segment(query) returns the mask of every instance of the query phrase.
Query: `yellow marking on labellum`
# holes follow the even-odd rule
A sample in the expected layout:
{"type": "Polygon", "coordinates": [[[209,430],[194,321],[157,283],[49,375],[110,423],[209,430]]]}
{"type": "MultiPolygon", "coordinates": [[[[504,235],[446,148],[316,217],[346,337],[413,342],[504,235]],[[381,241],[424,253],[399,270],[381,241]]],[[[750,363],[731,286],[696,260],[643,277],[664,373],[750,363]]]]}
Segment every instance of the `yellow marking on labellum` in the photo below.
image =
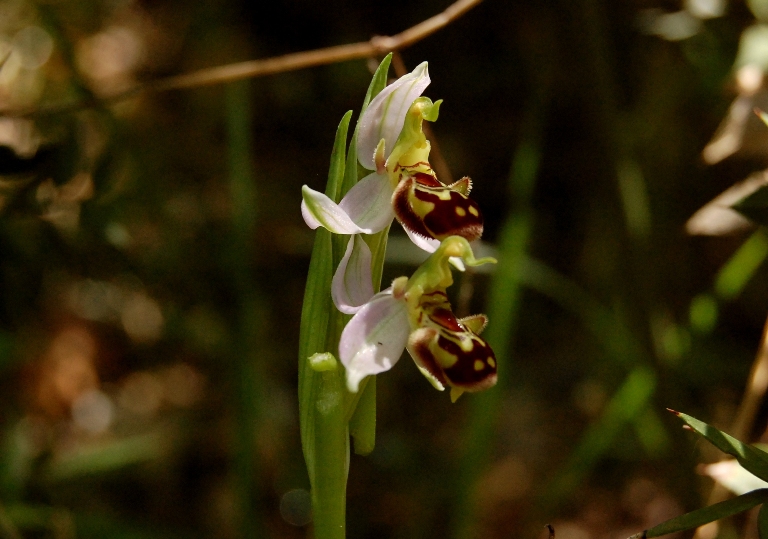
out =
{"type": "Polygon", "coordinates": [[[469,338],[461,338],[465,336],[460,336],[457,343],[464,352],[470,352],[474,347],[474,343],[473,339],[469,338]]]}
{"type": "Polygon", "coordinates": [[[460,207],[456,207],[455,210],[456,214],[461,217],[463,217],[466,215],[466,211],[462,208],[460,207]]]}
{"type": "Polygon", "coordinates": [[[454,366],[458,361],[459,357],[435,345],[434,347],[430,347],[430,350],[435,358],[436,362],[443,368],[449,368],[454,366]]]}
{"type": "Polygon", "coordinates": [[[491,368],[495,368],[496,367],[496,363],[494,359],[494,358],[489,356],[487,360],[487,362],[491,368]]]}
{"type": "Polygon", "coordinates": [[[430,202],[426,202],[414,197],[412,201],[411,200],[411,205],[415,213],[419,216],[425,216],[431,212],[435,209],[435,204],[430,202]]]}
{"type": "Polygon", "coordinates": [[[476,217],[479,216],[479,212],[478,211],[474,206],[470,206],[469,208],[469,212],[476,217]]]}
{"type": "Polygon", "coordinates": [[[475,371],[479,371],[483,370],[484,366],[484,365],[483,361],[478,359],[479,360],[475,360],[474,365],[474,367],[475,371]]]}

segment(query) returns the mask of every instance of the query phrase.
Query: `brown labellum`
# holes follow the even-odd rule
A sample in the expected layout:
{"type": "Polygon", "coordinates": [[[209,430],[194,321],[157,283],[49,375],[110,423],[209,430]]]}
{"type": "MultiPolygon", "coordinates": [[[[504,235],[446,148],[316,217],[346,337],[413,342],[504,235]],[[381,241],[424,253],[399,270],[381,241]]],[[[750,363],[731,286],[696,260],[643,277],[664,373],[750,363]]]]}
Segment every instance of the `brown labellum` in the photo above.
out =
{"type": "Polygon", "coordinates": [[[420,328],[411,333],[408,343],[409,352],[419,367],[433,376],[440,384],[465,391],[480,391],[494,386],[497,379],[497,368],[496,359],[492,349],[473,329],[481,331],[485,324],[486,319],[484,315],[476,315],[467,319],[457,320],[452,311],[445,293],[440,291],[423,295],[421,305],[420,328]]]}
{"type": "Polygon", "coordinates": [[[419,172],[403,176],[392,197],[394,211],[401,224],[412,231],[425,237],[441,240],[453,235],[461,236],[470,241],[479,239],[483,231],[483,219],[478,204],[467,196],[471,188],[471,180],[466,177],[449,186],[443,184],[430,174],[419,172]]]}

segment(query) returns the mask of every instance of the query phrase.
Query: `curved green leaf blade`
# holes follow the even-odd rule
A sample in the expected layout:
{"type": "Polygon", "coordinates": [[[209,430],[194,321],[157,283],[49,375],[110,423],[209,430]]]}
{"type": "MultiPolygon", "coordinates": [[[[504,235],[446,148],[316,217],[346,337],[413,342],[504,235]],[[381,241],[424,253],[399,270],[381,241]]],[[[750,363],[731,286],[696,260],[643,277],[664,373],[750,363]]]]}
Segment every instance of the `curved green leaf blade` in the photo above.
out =
{"type": "Polygon", "coordinates": [[[720,450],[735,457],[738,460],[742,467],[761,479],[768,481],[768,453],[750,445],[741,442],[735,438],[713,427],[686,414],[672,411],[679,417],[693,430],[702,435],[720,450]]]}
{"type": "MultiPolygon", "coordinates": [[[[336,311],[331,301],[330,289],[333,272],[333,256],[331,235],[327,230],[321,229],[316,232],[307,280],[302,310],[299,349],[299,403],[302,446],[311,484],[315,485],[317,468],[315,459],[316,455],[316,424],[317,416],[315,403],[319,399],[322,386],[322,375],[310,368],[308,358],[314,354],[329,351],[328,334],[331,317],[336,311]]],[[[346,113],[339,125],[332,153],[326,193],[335,198],[341,185],[345,160],[345,146],[351,112],[346,113]]]]}
{"type": "Polygon", "coordinates": [[[765,503],[760,509],[758,516],[758,530],[760,539],[768,539],[768,509],[766,509],[765,503]]]}
{"type": "Polygon", "coordinates": [[[692,529],[716,520],[740,513],[768,501],[768,489],[760,489],[744,495],[681,515],[649,529],[641,533],[632,536],[628,539],[649,539],[681,531],[692,529]]]}

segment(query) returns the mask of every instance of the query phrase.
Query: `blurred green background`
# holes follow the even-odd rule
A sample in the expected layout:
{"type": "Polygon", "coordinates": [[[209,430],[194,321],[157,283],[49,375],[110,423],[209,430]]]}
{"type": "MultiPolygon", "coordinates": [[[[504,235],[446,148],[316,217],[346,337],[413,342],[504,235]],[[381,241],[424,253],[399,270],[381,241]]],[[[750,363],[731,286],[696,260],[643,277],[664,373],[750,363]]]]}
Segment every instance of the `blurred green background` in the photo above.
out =
{"type": "MultiPolygon", "coordinates": [[[[147,0],[1,1],[0,22],[0,204],[0,538],[304,537],[309,532],[308,485],[299,442],[296,388],[299,315],[313,235],[299,213],[300,185],[323,189],[336,126],[347,109],[359,110],[376,59],[351,61],[221,85],[149,94],[104,105],[100,100],[133,84],[211,66],[393,35],[445,9],[447,2],[279,1],[275,2],[147,0]],[[80,102],[71,110],[20,117],[6,111],[80,102]]],[[[493,272],[458,275],[452,299],[458,315],[486,311],[491,319],[487,334],[500,362],[498,388],[456,402],[433,390],[407,359],[378,380],[377,447],[368,458],[352,456],[348,493],[349,538],[545,537],[544,523],[554,523],[559,539],[623,537],[705,503],[713,481],[696,473],[696,464],[719,459],[663,409],[682,410],[726,430],[732,429],[766,316],[768,236],[737,220],[715,236],[688,235],[685,224],[696,211],[728,187],[767,166],[768,131],[751,112],[753,105],[768,108],[761,72],[768,67],[763,2],[631,0],[485,1],[450,26],[401,52],[406,69],[428,60],[432,82],[425,95],[446,101],[432,130],[442,160],[441,180],[470,175],[486,219],[483,247],[500,259],[493,272]]],[[[419,261],[395,225],[384,280],[411,273],[419,261]]],[[[740,428],[750,441],[762,438],[768,412],[758,391],[755,411],[740,428]]],[[[722,528],[721,537],[743,536],[739,523],[722,528]]],[[[734,216],[703,217],[707,230],[734,216]]]]}

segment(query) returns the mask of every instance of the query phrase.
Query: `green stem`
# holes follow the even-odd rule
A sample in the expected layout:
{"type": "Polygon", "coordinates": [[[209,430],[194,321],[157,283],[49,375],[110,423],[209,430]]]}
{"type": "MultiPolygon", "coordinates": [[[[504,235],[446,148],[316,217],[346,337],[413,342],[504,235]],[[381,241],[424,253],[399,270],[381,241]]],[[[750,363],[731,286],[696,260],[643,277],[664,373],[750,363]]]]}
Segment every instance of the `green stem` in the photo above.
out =
{"type": "MultiPolygon", "coordinates": [[[[375,380],[370,380],[354,395],[347,390],[344,369],[336,363],[311,366],[308,358],[318,353],[335,354],[338,349],[340,335],[349,318],[338,311],[332,303],[330,290],[333,273],[340,262],[349,240],[349,236],[334,236],[322,228],[317,230],[310,265],[302,310],[299,350],[299,403],[302,446],[310,480],[315,535],[316,539],[343,539],[345,535],[346,484],[349,470],[349,433],[351,423],[357,453],[366,454],[372,450],[375,439],[375,380]]],[[[347,112],[339,125],[334,143],[325,195],[337,202],[360,179],[362,172],[358,165],[356,147],[356,130],[346,156],[345,148],[351,112],[347,112]]],[[[372,268],[374,289],[379,290],[388,228],[380,233],[367,238],[373,254],[372,268]]],[[[370,101],[384,86],[391,56],[387,56],[375,73],[362,107],[361,116],[370,101]]]]}
{"type": "Polygon", "coordinates": [[[346,391],[343,370],[338,366],[333,370],[321,373],[315,406],[315,435],[314,439],[316,454],[315,482],[312,489],[312,503],[314,519],[314,531],[316,539],[343,539],[345,535],[346,486],[349,464],[349,439],[347,423],[344,417],[343,396],[346,391]]]}
{"type": "Polygon", "coordinates": [[[250,82],[242,81],[226,86],[226,112],[228,135],[228,158],[232,206],[232,232],[227,256],[232,279],[239,300],[238,329],[232,352],[232,379],[236,421],[236,441],[234,459],[234,479],[239,504],[238,513],[241,538],[262,536],[262,519],[256,512],[259,493],[257,486],[258,467],[256,459],[256,430],[260,422],[261,386],[257,362],[259,357],[263,360],[263,354],[257,355],[257,350],[269,348],[263,344],[266,337],[260,313],[267,311],[262,304],[251,271],[252,246],[257,217],[257,200],[251,156],[252,141],[250,120],[252,116],[251,111],[250,82]]]}

